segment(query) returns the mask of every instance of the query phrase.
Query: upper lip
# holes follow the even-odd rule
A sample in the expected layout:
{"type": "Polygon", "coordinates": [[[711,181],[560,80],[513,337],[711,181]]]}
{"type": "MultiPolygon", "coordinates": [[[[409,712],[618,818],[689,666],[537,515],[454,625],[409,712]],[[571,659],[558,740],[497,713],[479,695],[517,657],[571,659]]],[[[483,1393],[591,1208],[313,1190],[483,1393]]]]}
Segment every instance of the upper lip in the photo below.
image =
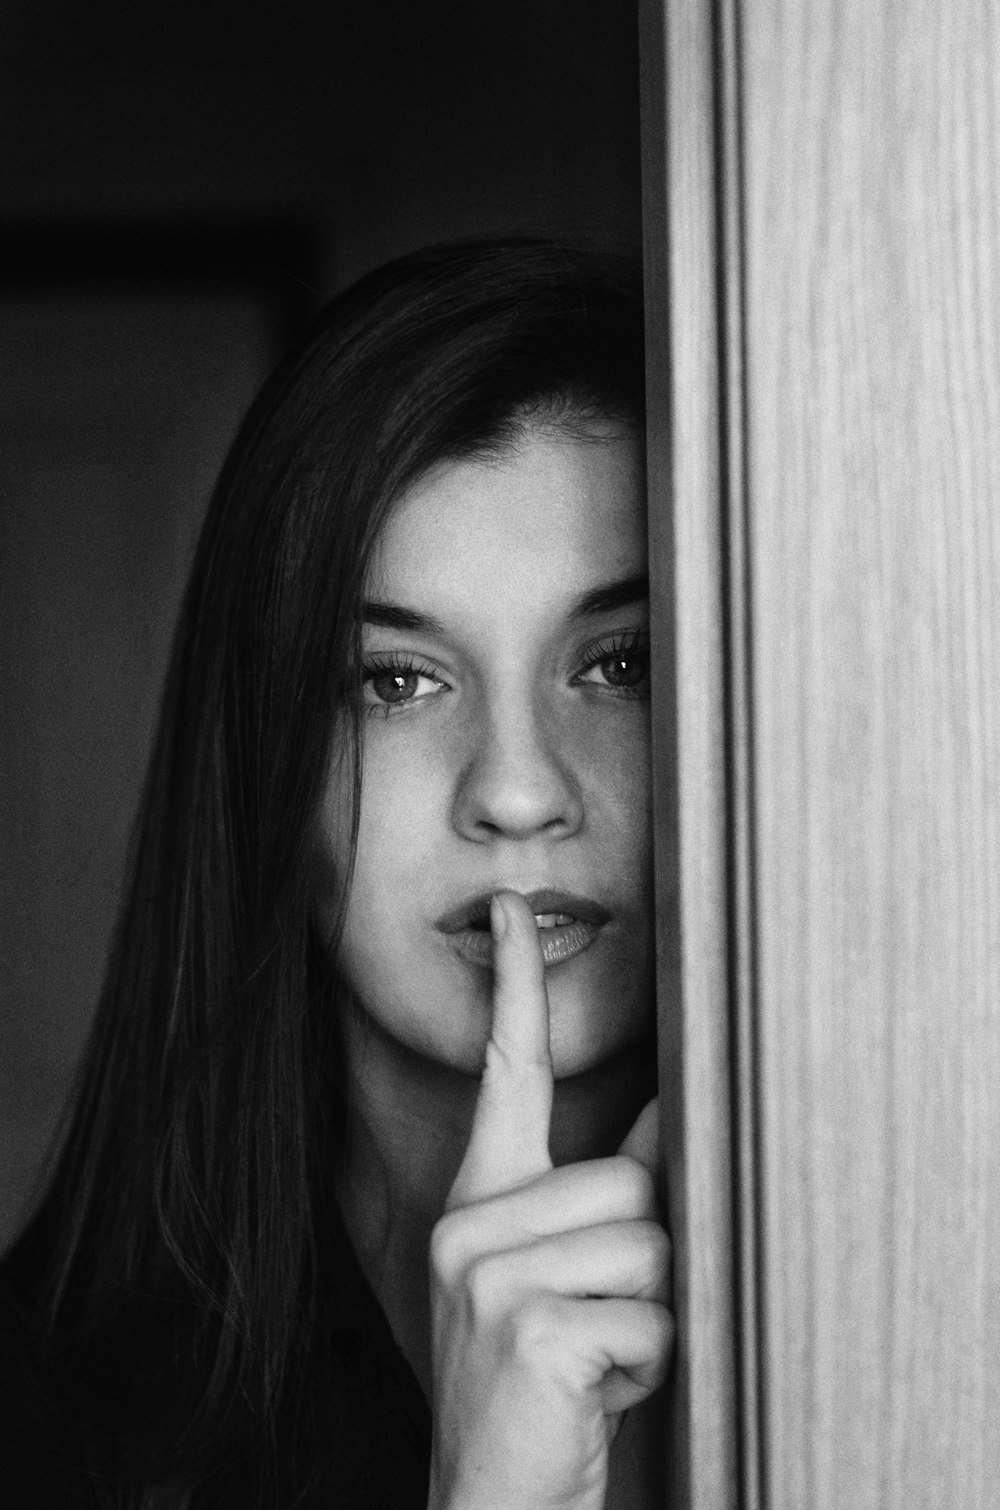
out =
{"type": "MultiPolygon", "coordinates": [[[[611,918],[610,912],[594,900],[561,890],[545,888],[521,893],[535,915],[564,914],[595,926],[607,924],[611,918]]],[[[517,887],[499,885],[491,890],[474,897],[443,913],[437,920],[436,928],[445,933],[455,933],[467,928],[488,926],[491,900],[496,891],[505,890],[519,891],[517,887]]]]}

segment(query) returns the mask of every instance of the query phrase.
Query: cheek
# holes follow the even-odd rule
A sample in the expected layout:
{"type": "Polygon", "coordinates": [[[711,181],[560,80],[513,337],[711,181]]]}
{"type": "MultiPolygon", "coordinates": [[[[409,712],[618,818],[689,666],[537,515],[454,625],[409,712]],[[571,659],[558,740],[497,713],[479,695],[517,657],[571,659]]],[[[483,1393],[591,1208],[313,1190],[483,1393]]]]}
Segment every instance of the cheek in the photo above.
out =
{"type": "Polygon", "coordinates": [[[446,782],[438,763],[421,746],[402,742],[386,747],[373,741],[372,751],[366,755],[362,779],[359,826],[355,862],[357,872],[388,888],[401,881],[421,862],[434,833],[440,829],[446,806],[446,782]]]}
{"type": "MultiPolygon", "coordinates": [[[[391,748],[387,751],[381,742],[373,741],[365,753],[362,770],[358,829],[354,858],[355,885],[359,874],[391,874],[395,860],[403,858],[426,821],[433,778],[433,765],[418,754],[391,748]]],[[[325,792],[319,821],[318,846],[329,867],[345,870],[350,859],[354,800],[353,772],[348,771],[344,760],[330,773],[325,792]]]]}
{"type": "MultiPolygon", "coordinates": [[[[355,990],[365,996],[374,975],[380,976],[392,966],[419,911],[424,882],[428,880],[428,857],[440,828],[444,794],[432,764],[405,749],[385,749],[372,740],[372,751],[366,754],[363,768],[359,822],[351,885],[341,945],[341,963],[355,990]]],[[[340,824],[335,833],[345,858],[349,850],[350,829],[340,824]]]]}
{"type": "Polygon", "coordinates": [[[314,836],[312,889],[314,915],[322,937],[327,939],[340,903],[342,888],[350,865],[354,798],[353,761],[346,756],[334,754],[327,778],[314,836]]]}
{"type": "Polygon", "coordinates": [[[599,842],[609,861],[614,858],[631,873],[645,874],[652,862],[652,807],[650,738],[648,710],[643,706],[631,710],[628,718],[609,719],[598,740],[592,741],[582,757],[581,765],[586,773],[587,806],[591,822],[599,831],[599,842]]]}

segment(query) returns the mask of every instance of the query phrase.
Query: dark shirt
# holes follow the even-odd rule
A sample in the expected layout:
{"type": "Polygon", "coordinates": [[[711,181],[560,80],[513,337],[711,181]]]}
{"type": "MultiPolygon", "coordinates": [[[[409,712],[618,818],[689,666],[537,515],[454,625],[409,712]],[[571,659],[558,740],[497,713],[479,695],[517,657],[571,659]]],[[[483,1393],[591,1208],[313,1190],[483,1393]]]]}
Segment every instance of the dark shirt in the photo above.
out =
{"type": "MultiPolygon", "coordinates": [[[[47,1377],[38,1340],[14,1291],[0,1279],[0,1504],[7,1510],[108,1510],[116,1501],[110,1486],[95,1469],[76,1413],[60,1392],[59,1383],[47,1377]]],[[[366,1418],[360,1427],[365,1438],[347,1483],[333,1464],[327,1477],[306,1500],[297,1501],[296,1510],[422,1510],[426,1506],[430,1451],[430,1412],[419,1385],[399,1349],[378,1304],[358,1270],[344,1299],[353,1317],[352,1341],[365,1377],[366,1418]]],[[[211,1491],[211,1510],[247,1510],[245,1494],[235,1487],[229,1492],[211,1491]]],[[[169,1495],[163,1502],[165,1509],[185,1502],[169,1495]]],[[[197,1489],[190,1499],[190,1510],[200,1510],[197,1489]]]]}
{"type": "Polygon", "coordinates": [[[11,1292],[3,1287],[0,1291],[0,1500],[12,1510],[97,1510],[100,1504],[71,1420],[64,1413],[41,1366],[39,1349],[29,1324],[11,1292]]]}

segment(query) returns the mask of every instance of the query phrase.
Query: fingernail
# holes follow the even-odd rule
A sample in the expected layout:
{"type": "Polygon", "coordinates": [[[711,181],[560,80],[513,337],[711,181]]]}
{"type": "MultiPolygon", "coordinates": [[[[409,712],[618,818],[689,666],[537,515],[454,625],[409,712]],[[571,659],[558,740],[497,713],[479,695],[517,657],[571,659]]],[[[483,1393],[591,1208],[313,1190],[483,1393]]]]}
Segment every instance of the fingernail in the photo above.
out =
{"type": "Polygon", "coordinates": [[[504,937],[508,924],[508,917],[499,894],[494,894],[491,899],[490,910],[491,931],[493,940],[497,942],[504,937]]]}

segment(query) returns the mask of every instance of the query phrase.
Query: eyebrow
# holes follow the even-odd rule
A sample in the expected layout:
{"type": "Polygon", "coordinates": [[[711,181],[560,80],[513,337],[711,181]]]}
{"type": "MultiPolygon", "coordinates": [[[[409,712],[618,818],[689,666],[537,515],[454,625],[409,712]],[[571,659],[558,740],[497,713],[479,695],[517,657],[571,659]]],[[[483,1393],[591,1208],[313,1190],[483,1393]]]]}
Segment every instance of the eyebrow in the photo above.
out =
{"type": "Polygon", "coordinates": [[[584,617],[603,613],[646,600],[649,595],[649,574],[643,573],[602,585],[585,593],[578,598],[571,612],[571,617],[584,617]]]}
{"type": "Polygon", "coordinates": [[[373,600],[365,600],[362,613],[362,622],[370,625],[392,629],[416,632],[442,637],[446,634],[442,623],[430,615],[389,602],[373,600]]]}
{"type": "MultiPolygon", "coordinates": [[[[643,601],[649,594],[649,581],[646,572],[603,584],[580,595],[573,603],[568,617],[575,618],[595,616],[643,601]]],[[[444,637],[446,633],[445,626],[433,616],[396,603],[368,599],[363,604],[362,621],[372,626],[444,637]]]]}

